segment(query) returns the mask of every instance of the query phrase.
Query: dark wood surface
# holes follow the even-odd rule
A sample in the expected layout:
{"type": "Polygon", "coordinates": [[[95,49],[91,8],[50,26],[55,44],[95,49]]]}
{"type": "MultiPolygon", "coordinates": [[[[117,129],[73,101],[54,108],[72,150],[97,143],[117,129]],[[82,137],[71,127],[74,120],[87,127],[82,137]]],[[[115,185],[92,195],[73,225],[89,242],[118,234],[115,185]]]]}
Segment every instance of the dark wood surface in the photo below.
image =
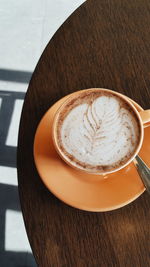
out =
{"type": "Polygon", "coordinates": [[[61,202],[48,191],[41,181],[35,167],[33,156],[33,144],[35,132],[38,124],[44,114],[50,106],[63,96],[76,90],[94,87],[101,87],[113,89],[130,96],[145,108],[150,108],[150,0],[89,0],[80,7],[63,25],[54,36],[43,53],[32,77],[25,100],[20,125],[18,149],[18,175],[20,199],[27,232],[37,263],[40,267],[68,267],[94,267],[109,267],[113,266],[128,267],[150,267],[150,219],[149,196],[146,192],[134,202],[123,208],[111,212],[101,213],[93,213],[81,211],[70,207],[61,202]]]}

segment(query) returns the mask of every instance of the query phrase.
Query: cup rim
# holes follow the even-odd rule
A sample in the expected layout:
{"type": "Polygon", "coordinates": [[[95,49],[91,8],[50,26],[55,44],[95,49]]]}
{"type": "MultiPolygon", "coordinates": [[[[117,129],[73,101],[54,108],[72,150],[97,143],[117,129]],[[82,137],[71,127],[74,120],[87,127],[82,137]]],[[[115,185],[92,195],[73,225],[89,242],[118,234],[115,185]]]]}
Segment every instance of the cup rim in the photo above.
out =
{"type": "Polygon", "coordinates": [[[136,156],[139,152],[143,143],[144,135],[143,123],[139,113],[134,105],[128,97],[118,92],[114,91],[110,89],[102,88],[87,88],[89,89],[85,89],[77,91],[74,92],[69,95],[68,96],[57,110],[53,120],[52,133],[52,137],[55,148],[60,157],[70,166],[75,169],[81,172],[83,172],[89,174],[101,175],[105,175],[109,174],[114,173],[124,168],[131,163],[136,156]],[[100,90],[106,92],[108,92],[119,97],[119,98],[123,99],[123,101],[127,102],[129,106],[131,106],[132,109],[136,115],[138,119],[140,128],[140,138],[139,143],[134,153],[130,159],[124,164],[120,166],[109,171],[104,172],[104,171],[91,172],[85,169],[81,168],[69,161],[67,157],[60,148],[57,141],[56,133],[57,125],[60,113],[68,102],[69,100],[77,96],[78,94],[83,93],[86,91],[97,91],[95,90],[100,90]]]}

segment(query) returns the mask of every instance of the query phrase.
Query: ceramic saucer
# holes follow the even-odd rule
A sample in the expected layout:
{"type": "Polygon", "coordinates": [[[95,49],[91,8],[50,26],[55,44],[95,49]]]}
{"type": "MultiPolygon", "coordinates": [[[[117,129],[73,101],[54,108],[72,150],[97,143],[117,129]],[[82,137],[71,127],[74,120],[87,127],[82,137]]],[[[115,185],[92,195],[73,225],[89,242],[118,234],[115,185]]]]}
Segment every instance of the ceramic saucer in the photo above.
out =
{"type": "MultiPolygon", "coordinates": [[[[133,163],[129,164],[127,167],[115,173],[107,175],[104,177],[100,175],[86,174],[70,167],[61,159],[55,150],[52,139],[52,127],[54,115],[59,107],[68,96],[60,100],[49,109],[40,122],[35,135],[34,146],[34,157],[37,170],[42,180],[46,186],[54,195],[67,204],[76,208],[88,211],[98,212],[109,211],[125,206],[137,198],[143,193],[145,189],[133,163]]],[[[149,167],[150,165],[150,148],[149,144],[150,138],[150,127],[144,129],[145,137],[140,153],[140,155],[149,167]]],[[[143,110],[137,103],[133,102],[138,110],[143,110]]]]}

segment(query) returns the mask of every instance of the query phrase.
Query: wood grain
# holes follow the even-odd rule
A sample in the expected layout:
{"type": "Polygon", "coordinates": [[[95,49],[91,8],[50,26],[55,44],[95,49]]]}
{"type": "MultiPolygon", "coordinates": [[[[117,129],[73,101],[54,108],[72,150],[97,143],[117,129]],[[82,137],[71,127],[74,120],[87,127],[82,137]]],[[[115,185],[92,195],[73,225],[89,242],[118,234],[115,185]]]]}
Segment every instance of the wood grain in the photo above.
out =
{"type": "Polygon", "coordinates": [[[87,267],[109,267],[113,266],[128,267],[150,267],[150,226],[149,197],[146,192],[137,200],[125,207],[112,212],[102,213],[92,213],[77,210],[62,203],[49,192],[42,183],[35,167],[33,156],[33,142],[36,129],[40,120],[48,108],[57,100],[68,93],[87,88],[96,87],[102,87],[112,89],[125,94],[131,97],[145,108],[150,108],[150,0],[89,0],[78,9],[61,27],[47,46],[38,63],[31,80],[24,103],[19,132],[18,153],[17,159],[18,165],[18,176],[20,199],[27,232],[37,263],[40,267],[64,267],[68,266],[87,267]]]}

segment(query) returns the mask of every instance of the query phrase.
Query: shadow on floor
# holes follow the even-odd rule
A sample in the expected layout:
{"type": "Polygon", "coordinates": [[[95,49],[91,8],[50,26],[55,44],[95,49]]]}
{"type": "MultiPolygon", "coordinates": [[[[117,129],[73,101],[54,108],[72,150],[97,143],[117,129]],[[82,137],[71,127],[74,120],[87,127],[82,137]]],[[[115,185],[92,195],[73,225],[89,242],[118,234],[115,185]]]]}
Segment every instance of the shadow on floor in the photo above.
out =
{"type": "MultiPolygon", "coordinates": [[[[5,233],[6,223],[6,212],[8,209],[16,212],[21,211],[20,207],[20,203],[18,195],[18,187],[16,186],[4,184],[0,184],[0,267],[33,267],[37,266],[35,262],[34,258],[32,254],[28,252],[24,252],[6,251],[5,245],[6,239],[5,233]]],[[[1,106],[0,111],[0,166],[9,167],[16,167],[16,147],[6,145],[6,141],[11,121],[15,103],[15,101],[19,99],[23,100],[26,93],[18,92],[4,91],[0,91],[1,106]]],[[[0,69],[0,80],[7,81],[24,83],[28,83],[31,77],[32,73],[28,72],[16,71],[0,69]]],[[[12,243],[17,241],[13,240],[12,239],[12,243]]]]}
{"type": "Polygon", "coordinates": [[[4,69],[0,69],[0,80],[5,81],[17,82],[22,83],[29,83],[32,73],[31,72],[23,71],[14,70],[4,69]]]}
{"type": "MultiPolygon", "coordinates": [[[[6,238],[5,234],[6,226],[6,212],[7,210],[18,211],[16,212],[21,211],[20,208],[18,193],[18,189],[17,186],[8,185],[0,184],[0,205],[1,203],[0,212],[0,266],[3,267],[35,267],[36,265],[34,258],[32,254],[25,251],[26,252],[20,252],[6,251],[6,238]]],[[[12,240],[12,243],[16,241],[12,240]]],[[[21,240],[21,236],[19,239],[21,240]]]]}
{"type": "Polygon", "coordinates": [[[5,252],[4,254],[2,253],[0,258],[1,266],[2,267],[35,267],[37,266],[31,253],[27,253],[13,252],[5,252]]]}
{"type": "Polygon", "coordinates": [[[15,103],[15,101],[19,99],[23,100],[26,93],[5,91],[0,91],[1,106],[0,113],[0,158],[0,166],[15,167],[16,167],[16,147],[6,145],[6,141],[11,121],[15,103]]]}

